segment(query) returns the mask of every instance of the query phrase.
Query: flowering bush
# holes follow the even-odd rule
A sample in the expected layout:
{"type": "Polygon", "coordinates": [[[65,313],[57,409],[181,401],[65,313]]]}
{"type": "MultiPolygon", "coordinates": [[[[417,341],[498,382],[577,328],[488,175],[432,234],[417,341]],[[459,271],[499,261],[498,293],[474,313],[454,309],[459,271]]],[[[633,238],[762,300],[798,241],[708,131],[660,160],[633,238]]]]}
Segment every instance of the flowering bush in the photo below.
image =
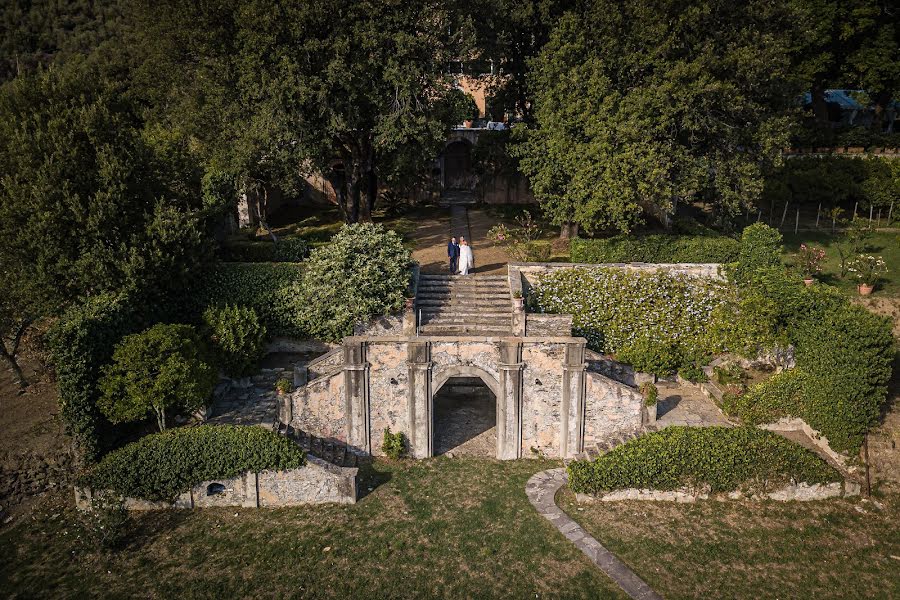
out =
{"type": "Polygon", "coordinates": [[[592,349],[600,352],[619,353],[621,359],[629,358],[638,362],[637,368],[663,374],[695,361],[698,357],[719,351],[716,344],[706,333],[708,320],[713,310],[720,302],[717,292],[719,284],[700,279],[660,272],[631,272],[620,269],[596,267],[558,270],[543,276],[535,287],[533,304],[539,312],[573,315],[573,328],[576,334],[584,336],[592,349]]]}
{"type": "Polygon", "coordinates": [[[512,229],[504,224],[499,224],[491,228],[488,232],[487,237],[496,244],[506,247],[508,253],[513,260],[520,261],[528,261],[547,260],[550,248],[548,244],[540,244],[537,240],[541,233],[541,228],[527,209],[522,215],[515,218],[519,228],[512,229]]]}
{"type": "Polygon", "coordinates": [[[826,254],[824,249],[808,246],[805,244],[801,244],[799,252],[799,264],[805,277],[810,278],[821,271],[821,266],[826,254]]]}
{"type": "Polygon", "coordinates": [[[864,254],[860,254],[859,256],[848,264],[848,271],[861,283],[867,285],[874,286],[877,282],[888,270],[882,257],[864,254]]]}

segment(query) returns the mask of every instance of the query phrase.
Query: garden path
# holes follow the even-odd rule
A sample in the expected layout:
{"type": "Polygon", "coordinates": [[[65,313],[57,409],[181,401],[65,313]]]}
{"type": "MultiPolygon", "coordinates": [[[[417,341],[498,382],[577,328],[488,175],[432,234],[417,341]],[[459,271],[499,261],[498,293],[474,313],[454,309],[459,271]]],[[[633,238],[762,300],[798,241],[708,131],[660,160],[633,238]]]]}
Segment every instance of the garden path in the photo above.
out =
{"type": "Polygon", "coordinates": [[[555,496],[559,489],[568,482],[565,468],[557,468],[540,472],[531,477],[526,485],[526,493],[531,503],[542,517],[549,521],[599,568],[603,571],[631,597],[637,600],[662,600],[660,596],[641,579],[623,562],[608,550],[556,505],[555,496]]]}
{"type": "Polygon", "coordinates": [[[657,426],[661,428],[673,425],[692,426],[733,426],[713,401],[709,399],[693,384],[680,384],[672,382],[660,382],[656,384],[659,391],[659,398],[657,410],[657,426]]]}

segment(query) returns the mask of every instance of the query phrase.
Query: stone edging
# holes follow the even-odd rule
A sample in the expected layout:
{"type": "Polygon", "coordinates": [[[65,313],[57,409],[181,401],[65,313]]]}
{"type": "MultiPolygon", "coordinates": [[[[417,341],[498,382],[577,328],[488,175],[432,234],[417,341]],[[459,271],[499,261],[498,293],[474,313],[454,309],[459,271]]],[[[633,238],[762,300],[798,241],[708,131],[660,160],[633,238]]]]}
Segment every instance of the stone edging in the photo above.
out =
{"type": "Polygon", "coordinates": [[[548,520],[598,567],[603,571],[632,598],[642,600],[662,600],[662,598],[619,559],[584,530],[581,526],[566,515],[555,503],[555,494],[567,481],[567,473],[563,467],[540,472],[532,476],[527,483],[525,490],[530,501],[541,516],[548,520]]]}

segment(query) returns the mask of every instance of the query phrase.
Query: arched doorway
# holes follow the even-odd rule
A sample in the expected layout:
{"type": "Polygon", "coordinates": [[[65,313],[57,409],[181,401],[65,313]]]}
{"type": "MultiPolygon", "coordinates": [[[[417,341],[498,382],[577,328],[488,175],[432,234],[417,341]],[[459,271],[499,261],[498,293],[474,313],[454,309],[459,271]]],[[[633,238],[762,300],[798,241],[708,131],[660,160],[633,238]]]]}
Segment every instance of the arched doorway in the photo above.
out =
{"type": "Polygon", "coordinates": [[[472,189],[471,156],[471,144],[465,140],[457,140],[447,145],[443,153],[444,187],[448,189],[467,190],[472,189]]]}
{"type": "Polygon", "coordinates": [[[490,386],[480,374],[460,372],[448,375],[439,385],[433,395],[433,455],[497,457],[497,407],[496,382],[489,380],[490,386]]]}

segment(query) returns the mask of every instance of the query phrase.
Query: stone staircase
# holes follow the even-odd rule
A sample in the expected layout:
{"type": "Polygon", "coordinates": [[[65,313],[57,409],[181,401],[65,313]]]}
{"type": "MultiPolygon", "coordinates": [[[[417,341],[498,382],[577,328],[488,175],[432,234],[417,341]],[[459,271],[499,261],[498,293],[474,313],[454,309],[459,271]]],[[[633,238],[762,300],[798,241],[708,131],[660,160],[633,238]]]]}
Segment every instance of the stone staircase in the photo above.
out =
{"type": "Polygon", "coordinates": [[[275,431],[279,434],[289,438],[299,445],[305,451],[323,460],[341,467],[358,467],[358,456],[351,451],[347,445],[339,441],[321,438],[278,421],[275,425],[275,431]]]}
{"type": "MultiPolygon", "coordinates": [[[[607,453],[617,447],[640,437],[645,434],[654,432],[658,430],[657,426],[653,425],[646,425],[643,430],[639,431],[622,434],[615,438],[584,448],[584,451],[576,455],[574,460],[592,461],[607,453]]],[[[571,462],[571,459],[565,462],[571,462]]]]}
{"type": "Polygon", "coordinates": [[[466,276],[453,275],[422,275],[419,280],[416,299],[416,309],[419,315],[419,334],[430,336],[512,336],[512,302],[507,276],[470,275],[466,276]]]}

